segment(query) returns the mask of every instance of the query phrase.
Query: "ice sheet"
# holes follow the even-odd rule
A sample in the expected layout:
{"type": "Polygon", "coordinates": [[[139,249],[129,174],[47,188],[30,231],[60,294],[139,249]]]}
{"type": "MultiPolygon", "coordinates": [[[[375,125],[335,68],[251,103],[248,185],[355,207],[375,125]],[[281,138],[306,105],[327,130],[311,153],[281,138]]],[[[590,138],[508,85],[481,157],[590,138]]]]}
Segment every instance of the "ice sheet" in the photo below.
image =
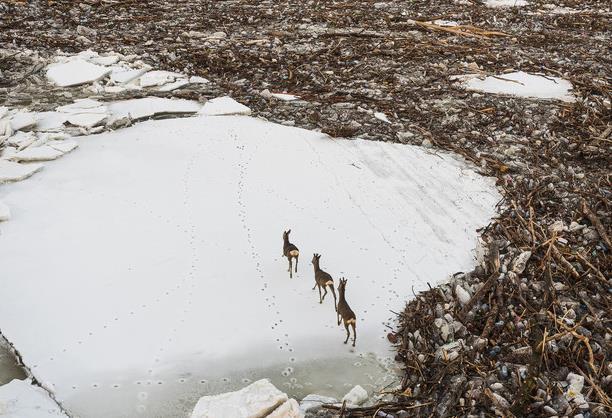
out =
{"type": "Polygon", "coordinates": [[[452,156],[428,154],[418,147],[369,141],[332,139],[319,133],[276,125],[248,117],[230,116],[147,121],[123,130],[79,138],[80,147],[28,181],[0,187],[0,199],[12,208],[12,220],[1,227],[0,246],[3,262],[0,289],[14,296],[0,303],[1,328],[38,379],[54,389],[57,398],[76,415],[91,417],[124,416],[172,416],[179,407],[189,411],[201,395],[217,393],[265,377],[291,396],[319,391],[312,370],[324,376],[326,395],[340,396],[357,383],[365,387],[373,382],[367,352],[383,357],[391,354],[384,325],[412,295],[434,279],[472,268],[476,229],[487,223],[499,198],[491,179],[483,178],[452,156]],[[338,327],[331,297],[320,304],[310,260],[314,252],[322,253],[321,266],[336,279],[347,277],[347,300],[357,316],[357,351],[343,344],[345,329],[338,327]],[[282,253],[282,230],[292,228],[291,239],[301,250],[298,273],[290,280],[282,253]]]}

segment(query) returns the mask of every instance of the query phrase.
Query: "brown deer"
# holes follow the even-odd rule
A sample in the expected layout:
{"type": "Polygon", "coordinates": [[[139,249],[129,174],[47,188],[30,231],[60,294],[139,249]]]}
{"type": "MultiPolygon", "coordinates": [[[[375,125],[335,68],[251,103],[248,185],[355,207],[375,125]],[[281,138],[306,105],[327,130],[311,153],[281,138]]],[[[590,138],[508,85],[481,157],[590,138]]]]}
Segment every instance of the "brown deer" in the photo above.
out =
{"type": "Polygon", "coordinates": [[[352,346],[355,347],[356,335],[356,318],[355,314],[351,309],[346,301],[345,296],[345,291],[347,280],[343,278],[340,281],[338,288],[339,296],[339,300],[337,308],[337,313],[338,325],[339,327],[342,317],[347,334],[344,344],[347,343],[350,336],[349,325],[353,326],[352,327],[354,337],[352,346]]]}
{"type": "Polygon", "coordinates": [[[332,276],[326,272],[321,269],[319,263],[321,255],[319,254],[313,254],[312,263],[314,267],[315,279],[315,286],[311,289],[313,290],[318,287],[320,299],[320,303],[323,303],[324,298],[327,294],[327,286],[331,291],[334,298],[334,307],[337,312],[337,300],[333,280],[332,276]],[[321,297],[321,291],[323,287],[324,293],[321,297]]]}
{"type": "Polygon", "coordinates": [[[287,257],[289,262],[289,268],[290,278],[292,278],[292,259],[295,258],[295,271],[297,274],[298,259],[299,255],[299,251],[297,247],[289,242],[289,236],[291,229],[283,232],[283,239],[284,243],[283,248],[283,256],[287,257]]]}

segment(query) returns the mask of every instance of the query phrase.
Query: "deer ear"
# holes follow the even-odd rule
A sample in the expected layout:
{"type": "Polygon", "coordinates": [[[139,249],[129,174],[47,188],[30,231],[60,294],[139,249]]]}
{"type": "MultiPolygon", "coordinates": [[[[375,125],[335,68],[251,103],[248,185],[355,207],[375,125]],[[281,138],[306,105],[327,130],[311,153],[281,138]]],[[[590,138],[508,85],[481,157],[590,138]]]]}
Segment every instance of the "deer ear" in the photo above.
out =
{"type": "Polygon", "coordinates": [[[288,235],[291,231],[291,229],[290,229],[287,231],[288,235]]]}

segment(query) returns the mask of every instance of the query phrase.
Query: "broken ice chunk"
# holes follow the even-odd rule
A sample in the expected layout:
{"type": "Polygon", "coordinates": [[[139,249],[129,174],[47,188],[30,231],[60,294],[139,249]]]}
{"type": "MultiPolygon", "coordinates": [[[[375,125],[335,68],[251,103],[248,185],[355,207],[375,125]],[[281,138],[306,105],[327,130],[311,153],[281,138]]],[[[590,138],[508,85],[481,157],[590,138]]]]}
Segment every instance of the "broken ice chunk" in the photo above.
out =
{"type": "Polygon", "coordinates": [[[278,407],[288,400],[288,396],[280,391],[270,383],[269,379],[262,379],[240,390],[212,396],[205,396],[201,398],[196,405],[192,413],[191,418],[215,418],[219,417],[232,418],[255,418],[267,416],[278,407]]]}
{"type": "Polygon", "coordinates": [[[140,77],[139,82],[140,86],[143,87],[161,86],[167,83],[173,82],[177,79],[184,77],[182,74],[168,71],[158,70],[150,71],[146,73],[140,77]]]}
{"type": "Polygon", "coordinates": [[[203,84],[210,83],[208,82],[210,81],[205,78],[198,76],[193,76],[189,78],[189,82],[193,84],[203,84]]]}
{"type": "Polygon", "coordinates": [[[110,83],[117,85],[128,83],[146,73],[147,69],[146,68],[140,69],[128,69],[121,67],[116,67],[118,68],[113,68],[112,72],[110,76],[110,83]]]}
{"type": "Polygon", "coordinates": [[[14,115],[10,120],[12,129],[15,131],[32,127],[37,123],[36,113],[28,112],[19,112],[14,115]]]}
{"type": "Polygon", "coordinates": [[[225,96],[213,99],[206,102],[199,113],[203,115],[210,116],[235,115],[248,115],[251,113],[251,109],[228,96],[225,96]]]}
{"type": "Polygon", "coordinates": [[[375,112],[374,115],[375,118],[387,123],[391,123],[390,121],[384,113],[380,112],[375,112]]]}
{"type": "Polygon", "coordinates": [[[201,105],[194,101],[179,99],[178,100],[155,97],[145,97],[147,98],[133,99],[122,101],[114,102],[109,105],[109,109],[112,115],[110,122],[130,116],[132,120],[137,120],[144,119],[159,115],[170,114],[189,114],[196,113],[200,110],[201,105]]]}
{"type": "Polygon", "coordinates": [[[14,161],[26,162],[45,161],[54,160],[63,155],[63,152],[53,148],[46,145],[43,145],[38,147],[31,147],[27,148],[22,151],[18,152],[9,158],[14,161]]]}
{"type": "Polygon", "coordinates": [[[87,128],[91,128],[97,126],[101,124],[108,118],[108,114],[94,113],[82,113],[69,115],[68,114],[67,121],[73,125],[82,127],[87,128]]]}
{"type": "Polygon", "coordinates": [[[21,164],[10,161],[0,160],[0,183],[14,182],[23,180],[31,176],[35,173],[43,168],[43,164],[21,164]]]}
{"type": "Polygon", "coordinates": [[[62,140],[58,141],[49,141],[47,144],[48,146],[53,148],[65,154],[66,153],[70,152],[76,148],[77,148],[79,144],[74,140],[62,140]]]}
{"type": "Polygon", "coordinates": [[[50,65],[47,70],[47,76],[52,82],[61,87],[69,87],[94,82],[110,74],[111,69],[88,62],[81,59],[77,59],[72,61],[50,65]]]}

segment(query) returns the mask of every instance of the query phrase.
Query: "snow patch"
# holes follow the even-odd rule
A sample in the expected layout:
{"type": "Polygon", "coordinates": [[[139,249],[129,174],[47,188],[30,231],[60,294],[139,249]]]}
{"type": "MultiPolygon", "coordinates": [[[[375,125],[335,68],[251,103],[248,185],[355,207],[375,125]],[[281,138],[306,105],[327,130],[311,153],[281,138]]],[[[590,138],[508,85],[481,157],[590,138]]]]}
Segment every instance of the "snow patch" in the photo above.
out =
{"type": "Polygon", "coordinates": [[[526,73],[521,71],[495,76],[488,76],[483,79],[477,74],[451,76],[451,80],[460,80],[466,89],[470,90],[496,94],[504,94],[530,98],[547,99],[555,99],[568,102],[573,102],[576,98],[569,92],[573,87],[569,81],[560,78],[526,73]]]}
{"type": "Polygon", "coordinates": [[[0,202],[0,222],[3,221],[7,221],[10,219],[11,215],[10,208],[5,204],[1,201],[0,202]]]}

